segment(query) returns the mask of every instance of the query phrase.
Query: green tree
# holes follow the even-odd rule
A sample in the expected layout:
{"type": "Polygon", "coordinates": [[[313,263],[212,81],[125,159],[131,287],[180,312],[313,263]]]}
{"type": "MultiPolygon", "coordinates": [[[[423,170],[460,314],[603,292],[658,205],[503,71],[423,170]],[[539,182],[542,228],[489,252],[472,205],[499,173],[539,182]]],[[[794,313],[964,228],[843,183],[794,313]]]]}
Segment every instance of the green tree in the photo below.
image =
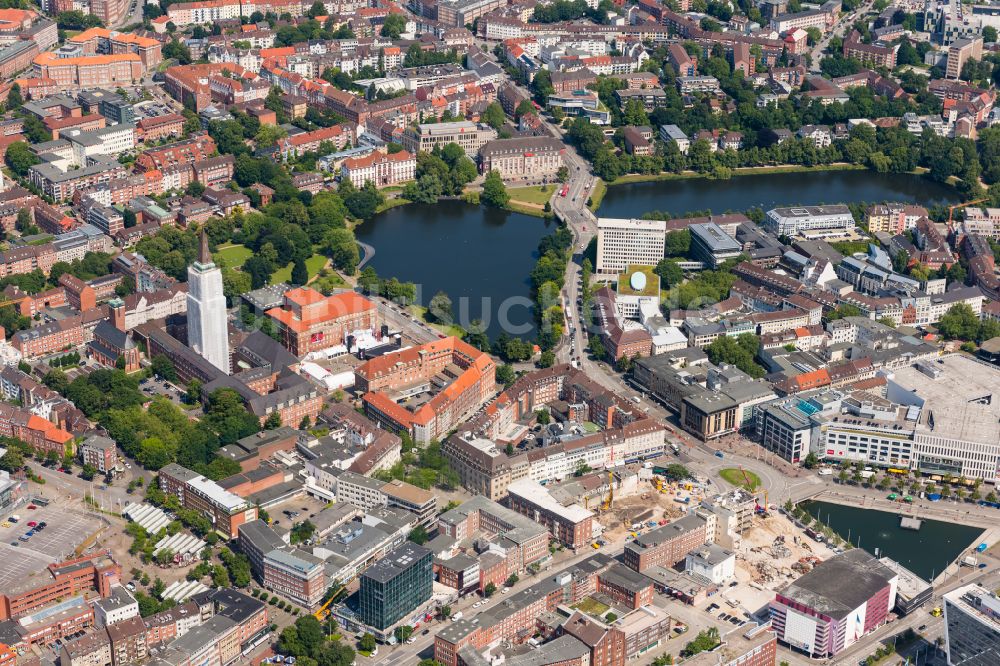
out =
{"type": "Polygon", "coordinates": [[[500,129],[506,122],[506,116],[499,102],[494,101],[490,103],[480,116],[480,121],[489,125],[495,129],[500,129]]]}
{"type": "Polygon", "coordinates": [[[370,633],[366,632],[361,638],[358,645],[360,650],[371,653],[376,647],[376,641],[374,636],[370,633]]]}
{"type": "Polygon", "coordinates": [[[489,582],[484,589],[484,594],[487,598],[492,596],[496,592],[497,588],[493,582],[489,582]]]}
{"type": "Polygon", "coordinates": [[[964,303],[958,303],[950,308],[941,318],[938,324],[938,329],[947,339],[954,339],[971,340],[975,338],[979,330],[979,319],[969,305],[964,303]]]}
{"type": "Polygon", "coordinates": [[[308,281],[308,272],[305,261],[300,255],[295,260],[291,274],[290,280],[292,285],[305,285],[308,281]]]}
{"type": "Polygon", "coordinates": [[[510,198],[501,176],[497,171],[493,170],[485,177],[481,199],[482,203],[488,206],[499,208],[506,208],[510,198]]]}
{"type": "Polygon", "coordinates": [[[502,364],[496,368],[496,381],[506,386],[510,386],[514,382],[516,375],[513,367],[508,364],[502,364]]]}
{"type": "Polygon", "coordinates": [[[803,461],[803,466],[807,469],[812,469],[819,463],[818,458],[814,452],[809,452],[806,456],[803,461]]]}
{"type": "Polygon", "coordinates": [[[151,365],[151,369],[154,375],[158,376],[168,381],[173,382],[177,380],[177,376],[175,367],[171,360],[166,355],[158,354],[152,358],[151,365]]]}
{"type": "Polygon", "coordinates": [[[10,144],[7,149],[5,156],[5,162],[15,174],[22,178],[26,176],[30,167],[35,165],[40,162],[39,158],[31,151],[29,145],[23,141],[17,141],[10,144]]]}
{"type": "Polygon", "coordinates": [[[400,14],[391,14],[386,17],[381,30],[381,36],[389,38],[393,40],[398,40],[400,36],[406,29],[406,25],[407,21],[404,15],[400,14]]]}
{"type": "Polygon", "coordinates": [[[446,325],[450,325],[453,320],[453,305],[451,300],[445,292],[439,290],[432,298],[429,305],[428,311],[436,322],[446,325]]]}
{"type": "Polygon", "coordinates": [[[89,463],[85,463],[82,468],[81,473],[82,478],[87,481],[91,481],[96,476],[98,469],[89,463]]]}
{"type": "Polygon", "coordinates": [[[14,82],[9,91],[7,101],[7,106],[8,110],[15,111],[21,107],[23,103],[23,99],[20,86],[17,82],[14,82]]]}
{"type": "Polygon", "coordinates": [[[290,539],[291,543],[300,543],[308,541],[316,533],[316,526],[308,520],[305,520],[294,525],[290,532],[290,539]]]}
{"type": "Polygon", "coordinates": [[[410,638],[413,633],[413,627],[406,625],[401,625],[396,628],[394,633],[396,639],[399,643],[403,643],[410,638]]]}
{"type": "Polygon", "coordinates": [[[417,525],[409,534],[407,538],[412,542],[421,545],[425,544],[429,539],[426,529],[421,525],[417,525]]]}

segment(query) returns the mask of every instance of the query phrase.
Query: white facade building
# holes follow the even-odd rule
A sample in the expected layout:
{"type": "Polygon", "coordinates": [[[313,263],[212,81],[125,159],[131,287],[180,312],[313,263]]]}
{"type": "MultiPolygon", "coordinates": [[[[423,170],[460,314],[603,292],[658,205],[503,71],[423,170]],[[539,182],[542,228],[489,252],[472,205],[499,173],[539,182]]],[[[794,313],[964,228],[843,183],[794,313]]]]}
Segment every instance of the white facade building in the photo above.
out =
{"type": "Polygon", "coordinates": [[[777,208],[767,211],[764,222],[764,229],[778,236],[791,236],[805,232],[814,231],[836,231],[841,232],[854,229],[856,225],[850,210],[846,205],[833,205],[829,206],[810,206],[777,208]]]}
{"type": "Polygon", "coordinates": [[[735,553],[716,544],[707,544],[688,553],[685,559],[685,572],[700,575],[718,585],[729,581],[735,576],[735,553]]]}
{"type": "Polygon", "coordinates": [[[599,218],[597,224],[597,261],[596,270],[598,274],[616,275],[624,271],[630,265],[654,266],[664,258],[664,247],[666,228],[666,222],[659,220],[599,218]]]}
{"type": "Polygon", "coordinates": [[[213,262],[208,247],[207,236],[202,231],[200,257],[188,270],[188,279],[189,291],[187,298],[188,341],[191,348],[215,366],[226,373],[230,373],[230,353],[228,340],[227,311],[221,271],[213,262]]]}

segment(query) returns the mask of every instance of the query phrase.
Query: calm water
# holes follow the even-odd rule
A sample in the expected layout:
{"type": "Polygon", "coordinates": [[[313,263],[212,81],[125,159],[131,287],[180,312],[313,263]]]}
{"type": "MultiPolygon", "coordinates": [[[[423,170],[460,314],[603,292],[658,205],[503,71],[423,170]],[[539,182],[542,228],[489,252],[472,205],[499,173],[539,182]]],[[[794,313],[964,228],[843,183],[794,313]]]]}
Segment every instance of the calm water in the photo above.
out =
{"type": "Polygon", "coordinates": [[[924,519],[920,531],[904,530],[899,527],[899,518],[897,514],[822,502],[807,502],[802,505],[804,509],[830,527],[845,540],[849,536],[853,544],[861,547],[873,554],[877,547],[880,556],[889,556],[927,581],[938,575],[965,550],[975,545],[983,530],[980,528],[924,519]]]}
{"type": "Polygon", "coordinates": [[[600,216],[620,218],[638,217],[646,212],[658,210],[677,215],[690,211],[711,210],[716,213],[743,211],[758,205],[765,210],[780,205],[810,205],[861,202],[904,201],[928,206],[945,202],[960,202],[959,194],[952,188],[923,177],[906,174],[883,174],[860,170],[840,171],[747,175],[726,180],[686,179],[618,185],[609,188],[599,210],[600,216]]]}
{"type": "MultiPolygon", "coordinates": [[[[477,318],[487,323],[488,332],[494,339],[502,330],[531,339],[534,333],[530,296],[529,274],[537,258],[537,242],[553,228],[536,217],[488,209],[458,201],[442,201],[434,205],[412,204],[391,209],[356,228],[356,238],[377,248],[371,264],[380,275],[418,284],[420,302],[425,305],[441,289],[451,297],[458,322],[465,325],[477,318]]],[[[660,210],[678,214],[693,210],[742,211],[754,206],[771,207],[776,205],[892,201],[916,202],[926,205],[958,200],[956,191],[924,178],[902,174],[878,174],[862,170],[742,176],[730,180],[690,179],[611,186],[599,210],[602,217],[638,217],[647,211],[660,210]]]]}
{"type": "Polygon", "coordinates": [[[540,218],[476,206],[459,201],[448,200],[432,204],[411,204],[391,209],[355,229],[357,239],[375,247],[376,252],[371,265],[379,275],[417,283],[419,301],[425,306],[440,289],[452,299],[457,322],[465,324],[477,318],[486,323],[489,336],[494,339],[502,330],[527,338],[535,336],[531,307],[529,275],[537,259],[537,242],[555,228],[540,218]],[[511,326],[500,326],[501,318],[506,319],[511,326]]]}

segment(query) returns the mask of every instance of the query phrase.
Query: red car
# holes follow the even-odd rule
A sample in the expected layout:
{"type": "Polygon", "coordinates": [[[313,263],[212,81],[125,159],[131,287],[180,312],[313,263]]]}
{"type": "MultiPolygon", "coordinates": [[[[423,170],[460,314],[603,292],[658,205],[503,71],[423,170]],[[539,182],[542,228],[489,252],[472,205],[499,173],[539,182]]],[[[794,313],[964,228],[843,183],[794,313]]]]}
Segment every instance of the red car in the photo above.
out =
{"type": "Polygon", "coordinates": [[[33,504],[29,504],[27,508],[30,510],[38,509],[37,508],[37,506],[33,504]]]}
{"type": "Polygon", "coordinates": [[[35,521],[29,521],[27,524],[27,526],[33,528],[37,526],[37,522],[35,521]]]}

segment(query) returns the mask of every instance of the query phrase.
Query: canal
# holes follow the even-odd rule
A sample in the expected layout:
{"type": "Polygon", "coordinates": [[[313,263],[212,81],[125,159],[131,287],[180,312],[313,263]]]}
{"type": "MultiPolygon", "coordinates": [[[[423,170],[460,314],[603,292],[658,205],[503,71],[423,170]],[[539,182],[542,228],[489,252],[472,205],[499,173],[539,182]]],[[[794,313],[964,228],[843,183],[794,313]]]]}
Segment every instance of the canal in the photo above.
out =
{"type": "Polygon", "coordinates": [[[808,513],[833,529],[838,535],[871,553],[878,549],[878,555],[892,558],[926,580],[930,581],[958,558],[962,552],[975,545],[983,530],[975,527],[924,519],[920,531],[905,530],[899,527],[899,514],[811,500],[801,505],[808,513]]]}
{"type": "Polygon", "coordinates": [[[426,306],[438,291],[444,291],[451,298],[457,323],[466,327],[476,318],[486,324],[489,336],[494,339],[503,331],[530,340],[535,334],[529,276],[538,257],[537,248],[539,241],[554,229],[554,223],[547,223],[540,218],[478,206],[455,200],[444,200],[434,204],[410,204],[390,209],[357,227],[354,232],[358,240],[376,247],[376,253],[370,265],[384,278],[394,277],[418,285],[418,302],[426,306]]]}
{"type": "Polygon", "coordinates": [[[809,205],[866,202],[898,201],[929,206],[944,203],[956,203],[960,201],[958,192],[950,187],[927,178],[908,174],[880,173],[864,170],[841,170],[775,174],[759,174],[740,176],[727,180],[696,178],[624,184],[609,187],[599,210],[599,216],[618,218],[639,217],[645,212],[662,211],[676,216],[692,211],[710,210],[715,213],[740,212],[759,206],[765,210],[782,205],[809,205]]]}

